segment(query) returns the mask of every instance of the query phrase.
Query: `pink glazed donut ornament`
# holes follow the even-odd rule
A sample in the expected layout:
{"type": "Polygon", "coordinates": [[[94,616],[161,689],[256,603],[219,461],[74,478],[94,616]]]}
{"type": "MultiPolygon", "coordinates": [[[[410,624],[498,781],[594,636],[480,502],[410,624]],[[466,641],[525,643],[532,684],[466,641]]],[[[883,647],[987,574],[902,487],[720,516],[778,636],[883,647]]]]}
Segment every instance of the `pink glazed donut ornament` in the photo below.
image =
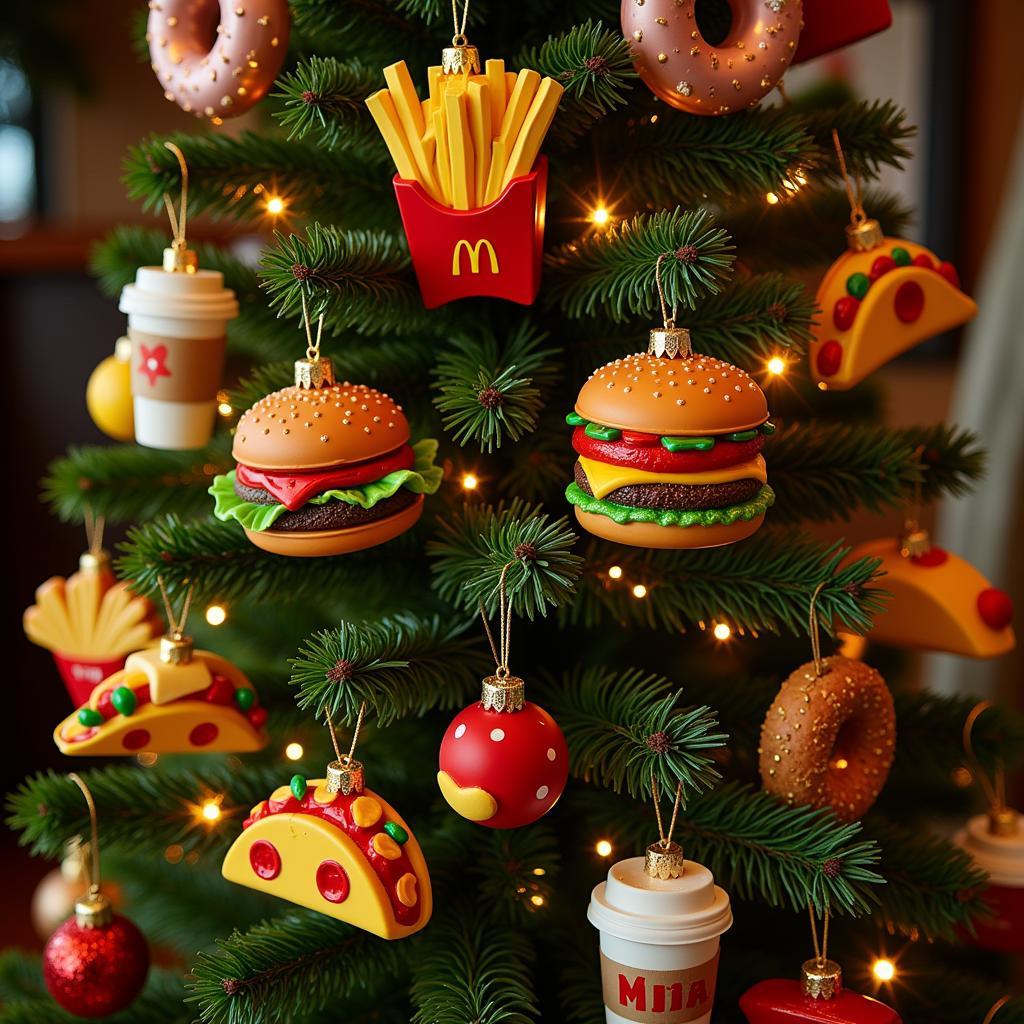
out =
{"type": "Polygon", "coordinates": [[[641,79],[658,98],[684,112],[701,115],[722,115],[755,105],[778,84],[794,55],[802,26],[802,0],[728,0],[733,19],[728,35],[719,45],[710,45],[702,38],[694,12],[695,0],[621,0],[621,24],[641,79]]]}
{"type": "Polygon", "coordinates": [[[287,0],[151,0],[146,36],[153,68],[168,100],[176,103],[186,112],[216,120],[240,115],[257,103],[269,90],[281,68],[287,51],[290,23],[287,0]]]}

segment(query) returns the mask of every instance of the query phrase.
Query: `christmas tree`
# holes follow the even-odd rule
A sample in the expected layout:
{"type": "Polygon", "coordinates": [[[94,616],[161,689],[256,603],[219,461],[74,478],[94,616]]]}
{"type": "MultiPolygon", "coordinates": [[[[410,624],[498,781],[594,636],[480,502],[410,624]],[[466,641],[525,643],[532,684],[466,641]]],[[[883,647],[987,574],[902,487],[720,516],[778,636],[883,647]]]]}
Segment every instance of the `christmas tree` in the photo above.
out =
{"type": "MultiPolygon", "coordinates": [[[[975,702],[907,687],[897,657],[872,647],[867,659],[885,670],[895,705],[896,756],[878,803],[852,821],[842,807],[804,805],[761,785],[762,723],[785,677],[812,658],[811,634],[820,628],[825,668],[842,634],[866,633],[888,599],[878,557],[851,557],[842,524],[859,510],[903,512],[973,487],[984,469],[982,440],[951,425],[886,428],[872,380],[848,393],[814,386],[824,361],[807,361],[817,322],[833,318],[803,282],[841,253],[852,198],[891,238],[903,235],[912,212],[871,183],[912,158],[914,129],[895,105],[827,91],[698,117],[654,97],[639,77],[614,4],[473,4],[468,31],[483,55],[536,71],[565,90],[542,148],[549,163],[542,285],[532,305],[479,298],[426,308],[392,186],[392,156],[366,101],[386,84],[381,69],[403,59],[421,87],[448,35],[448,10],[436,0],[354,4],[291,0],[288,61],[265,100],[266,127],[244,132],[211,130],[143,140],[126,156],[126,188],[144,210],[158,212],[182,187],[176,146],[188,167],[187,214],[278,228],[254,265],[223,249],[197,243],[198,266],[221,272],[241,310],[226,328],[231,365],[245,368],[220,402],[214,439],[198,452],[124,444],[71,449],[48,473],[44,500],[63,521],[132,524],[114,564],[135,593],[192,613],[186,631],[251,679],[269,744],[251,753],[142,754],[81,772],[95,802],[105,873],[119,882],[125,912],[163,955],[139,998],[111,1021],[258,1024],[280,1021],[604,1021],[598,934],[586,921],[591,892],[614,862],[638,855],[667,832],[730,896],[734,924],[723,936],[713,1019],[743,1022],[739,996],[766,977],[794,978],[814,951],[807,918],[830,922],[829,957],[843,964],[848,989],[878,996],[908,1021],[977,1024],[1005,992],[1004,964],[969,943],[985,912],[985,874],[958,845],[929,831],[929,814],[969,805],[954,777],[963,765],[962,730],[975,702]],[[574,477],[573,429],[604,445],[622,437],[572,409],[593,368],[646,348],[649,328],[688,328],[694,350],[747,372],[766,391],[774,433],[734,429],[729,444],[761,443],[774,502],[754,537],[704,550],[626,546],[581,530],[563,494],[574,477]],[[210,486],[233,469],[239,415],[291,381],[305,349],[332,357],[336,379],[375,386],[401,403],[414,439],[438,438],[444,478],[414,527],[385,545],[336,557],[290,558],[255,546],[235,518],[214,518],[210,486]],[[224,880],[221,861],[266,798],[301,801],[357,734],[367,783],[405,817],[429,867],[433,915],[419,933],[397,942],[224,880]],[[570,781],[551,812],[522,827],[492,830],[455,814],[436,780],[439,744],[455,712],[473,703],[497,664],[513,672],[565,733],[570,781]],[[510,653],[489,650],[480,615],[498,621],[506,598],[510,653]],[[879,987],[889,957],[907,982],[879,987]]],[[[9,797],[9,821],[35,855],[58,858],[70,838],[89,834],[87,805],[64,773],[36,773],[9,797]]],[[[95,275],[112,299],[163,256],[167,231],[118,229],[95,249],[95,275]]],[[[72,1019],[46,993],[35,961],[9,952],[0,963],[3,1020],[37,1024],[72,1019]]],[[[970,734],[976,764],[989,773],[1021,751],[1024,729],[1008,711],[988,709],[970,734]]],[[[1024,1021],[1024,1000],[1002,1005],[998,1022],[1024,1021]]],[[[702,38],[725,38],[710,18],[702,38]]],[[[784,1],[760,5],[782,18],[784,1]]],[[[525,772],[513,759],[498,776],[525,772]]]]}

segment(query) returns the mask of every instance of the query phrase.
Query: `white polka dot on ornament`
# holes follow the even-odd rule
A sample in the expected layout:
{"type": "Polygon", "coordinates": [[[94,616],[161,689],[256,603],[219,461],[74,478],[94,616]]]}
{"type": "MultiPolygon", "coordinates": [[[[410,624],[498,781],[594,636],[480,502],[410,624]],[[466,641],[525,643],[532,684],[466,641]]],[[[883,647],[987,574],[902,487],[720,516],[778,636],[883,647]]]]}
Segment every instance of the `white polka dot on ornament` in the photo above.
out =
{"type": "Polygon", "coordinates": [[[505,737],[505,733],[503,729],[495,728],[490,732],[490,739],[495,742],[501,742],[505,737]]]}
{"type": "Polygon", "coordinates": [[[536,792],[536,797],[538,800],[542,800],[546,798],[550,791],[548,786],[542,785],[536,792]]]}
{"type": "Polygon", "coordinates": [[[553,762],[556,758],[557,754],[554,748],[548,748],[546,755],[548,760],[553,762]]]}
{"type": "Polygon", "coordinates": [[[462,737],[465,733],[467,728],[464,723],[459,725],[456,729],[454,733],[455,738],[458,739],[462,737]]]}

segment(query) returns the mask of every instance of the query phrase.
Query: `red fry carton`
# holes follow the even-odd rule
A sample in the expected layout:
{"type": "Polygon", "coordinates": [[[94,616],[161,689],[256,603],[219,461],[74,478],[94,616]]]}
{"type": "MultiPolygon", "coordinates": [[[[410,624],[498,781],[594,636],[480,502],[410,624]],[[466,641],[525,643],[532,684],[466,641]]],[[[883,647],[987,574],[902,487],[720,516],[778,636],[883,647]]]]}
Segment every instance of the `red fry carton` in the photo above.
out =
{"type": "Polygon", "coordinates": [[[441,205],[429,197],[418,182],[394,177],[394,186],[414,268],[426,308],[434,308],[458,299],[483,296],[500,298],[529,306],[539,292],[546,204],[547,160],[541,155],[529,174],[511,181],[498,198],[489,205],[471,210],[457,210],[441,205]]]}

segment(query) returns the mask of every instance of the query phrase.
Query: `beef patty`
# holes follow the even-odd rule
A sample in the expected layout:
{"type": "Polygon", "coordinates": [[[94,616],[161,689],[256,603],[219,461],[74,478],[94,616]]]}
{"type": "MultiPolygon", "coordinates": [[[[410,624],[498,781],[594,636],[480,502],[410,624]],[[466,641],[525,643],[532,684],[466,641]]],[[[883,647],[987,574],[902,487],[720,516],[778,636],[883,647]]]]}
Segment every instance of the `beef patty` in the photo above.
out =
{"type": "MultiPolygon", "coordinates": [[[[758,493],[763,485],[757,479],[745,479],[726,483],[686,485],[664,483],[627,485],[616,489],[604,496],[606,500],[622,505],[639,508],[686,510],[695,509],[724,508],[750,500],[758,493]]],[[[588,495],[594,494],[582,465],[578,461],[575,465],[575,480],[578,487],[588,495]]]]}
{"type": "MultiPolygon", "coordinates": [[[[392,496],[379,502],[369,509],[337,500],[331,500],[323,504],[306,504],[294,512],[287,511],[276,520],[270,528],[274,531],[289,532],[322,531],[344,528],[382,519],[399,512],[413,503],[418,496],[411,491],[403,487],[392,496]]],[[[277,498],[262,488],[254,488],[239,484],[236,479],[234,487],[236,495],[244,500],[258,504],[278,504],[277,498]]]]}

